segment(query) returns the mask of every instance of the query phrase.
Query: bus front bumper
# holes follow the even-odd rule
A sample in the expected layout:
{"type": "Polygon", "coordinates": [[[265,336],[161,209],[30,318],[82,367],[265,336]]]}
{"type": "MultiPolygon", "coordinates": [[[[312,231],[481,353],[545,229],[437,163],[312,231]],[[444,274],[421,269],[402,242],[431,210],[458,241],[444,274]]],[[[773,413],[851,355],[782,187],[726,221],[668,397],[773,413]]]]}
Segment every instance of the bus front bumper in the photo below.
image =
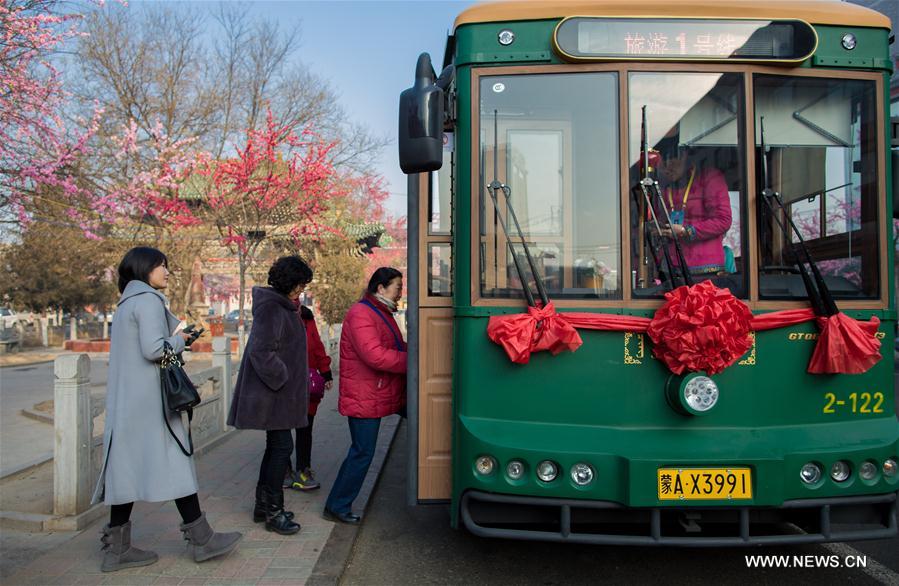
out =
{"type": "Polygon", "coordinates": [[[778,507],[738,507],[630,508],[615,502],[503,495],[469,489],[461,498],[460,514],[466,529],[478,536],[511,539],[618,545],[707,547],[818,543],[889,538],[897,536],[897,492],[877,495],[791,500],[778,507]]]}

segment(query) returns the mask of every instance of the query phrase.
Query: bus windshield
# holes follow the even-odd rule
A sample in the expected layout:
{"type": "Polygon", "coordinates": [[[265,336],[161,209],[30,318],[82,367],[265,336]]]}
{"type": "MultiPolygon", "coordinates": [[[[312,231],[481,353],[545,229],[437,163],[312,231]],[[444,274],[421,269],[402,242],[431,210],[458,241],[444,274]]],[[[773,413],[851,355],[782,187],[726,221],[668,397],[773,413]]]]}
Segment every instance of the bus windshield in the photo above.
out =
{"type": "MultiPolygon", "coordinates": [[[[868,80],[758,75],[754,79],[756,138],[760,144],[760,120],[764,118],[764,139],[768,152],[770,187],[780,193],[785,204],[785,213],[791,216],[834,296],[838,298],[876,298],[879,294],[880,257],[878,244],[877,121],[875,106],[875,82],[868,80]]],[[[760,238],[759,293],[761,298],[804,298],[806,294],[795,264],[792,245],[799,239],[794,234],[787,240],[769,210],[760,208],[760,238]]]]}
{"type": "MultiPolygon", "coordinates": [[[[523,279],[534,291],[534,281],[514,229],[513,210],[551,299],[622,300],[624,279],[629,279],[633,298],[659,298],[689,272],[694,283],[709,279],[739,297],[748,298],[750,279],[757,279],[759,299],[806,299],[807,295],[797,264],[798,235],[786,235],[780,226],[792,218],[835,298],[870,299],[879,297],[878,198],[876,87],[873,80],[752,74],[756,142],[761,143],[761,121],[764,117],[769,187],[783,197],[784,209],[773,213],[756,194],[747,193],[746,72],[633,71],[626,74],[628,121],[626,142],[629,227],[622,221],[618,115],[619,73],[614,71],[479,76],[480,214],[479,246],[480,296],[487,298],[521,298],[523,279]],[[658,182],[659,192],[646,195],[638,187],[643,174],[641,143],[645,107],[647,143],[652,152],[650,176],[658,182]],[[758,250],[749,247],[747,206],[752,203],[758,223],[758,250]],[[495,179],[510,187],[493,201],[486,186],[495,179]],[[749,276],[749,255],[758,255],[757,274],[749,276]],[[622,252],[630,256],[627,276],[621,266],[622,252]],[[510,241],[502,228],[502,219],[514,231],[510,241]],[[513,254],[521,258],[522,274],[516,269],[513,254]],[[623,234],[629,234],[629,244],[622,246],[623,234]],[[675,234],[680,250],[671,241],[675,234]]],[[[756,149],[756,185],[761,191],[760,152],[756,149]]]]}
{"type": "Polygon", "coordinates": [[[631,197],[633,290],[635,296],[657,296],[671,288],[670,274],[682,274],[682,261],[686,262],[694,283],[711,277],[719,287],[727,287],[737,296],[746,297],[744,239],[742,235],[742,206],[745,199],[744,143],[742,121],[744,117],[743,73],[678,73],[630,73],[628,84],[629,114],[629,159],[632,185],[637,185],[641,175],[641,151],[642,109],[646,108],[648,146],[658,153],[658,169],[651,169],[651,176],[659,182],[659,197],[647,198],[637,189],[631,197]],[[680,251],[667,239],[658,239],[659,231],[669,223],[678,239],[680,251]]]}
{"type": "MultiPolygon", "coordinates": [[[[512,227],[511,205],[551,298],[621,299],[620,241],[621,237],[619,183],[618,75],[612,71],[590,73],[488,76],[480,77],[480,276],[481,297],[522,297],[522,284],[511,255],[524,255],[521,245],[509,245],[499,220],[503,219],[512,227]],[[495,205],[484,187],[496,178],[510,187],[508,201],[501,191],[495,205]]],[[[533,277],[526,271],[524,280],[531,283],[533,277]]]]}

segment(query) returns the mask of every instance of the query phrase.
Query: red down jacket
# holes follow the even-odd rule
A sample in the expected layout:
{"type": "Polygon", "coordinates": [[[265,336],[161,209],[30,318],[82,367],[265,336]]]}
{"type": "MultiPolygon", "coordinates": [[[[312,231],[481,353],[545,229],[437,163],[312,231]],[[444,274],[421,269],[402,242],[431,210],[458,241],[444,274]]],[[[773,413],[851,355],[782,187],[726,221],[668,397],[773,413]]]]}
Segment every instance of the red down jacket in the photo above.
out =
{"type": "Polygon", "coordinates": [[[391,312],[371,295],[366,295],[362,300],[351,307],[343,322],[340,345],[339,408],[341,415],[360,418],[377,418],[396,413],[406,404],[407,347],[391,312]],[[377,312],[364,302],[366,301],[376,308],[377,312]]]}

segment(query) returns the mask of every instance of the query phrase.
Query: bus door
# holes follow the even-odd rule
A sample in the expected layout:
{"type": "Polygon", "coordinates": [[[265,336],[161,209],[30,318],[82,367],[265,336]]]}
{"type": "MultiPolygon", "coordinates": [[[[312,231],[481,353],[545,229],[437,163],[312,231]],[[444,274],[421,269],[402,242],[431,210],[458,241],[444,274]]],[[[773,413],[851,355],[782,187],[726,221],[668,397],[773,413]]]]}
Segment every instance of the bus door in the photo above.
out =
{"type": "Polygon", "coordinates": [[[416,501],[421,502],[450,499],[451,494],[452,382],[453,324],[452,294],[452,188],[453,182],[452,133],[444,133],[444,161],[440,171],[418,174],[420,199],[419,212],[419,243],[410,242],[410,246],[418,245],[419,257],[418,310],[418,438],[416,501]]]}

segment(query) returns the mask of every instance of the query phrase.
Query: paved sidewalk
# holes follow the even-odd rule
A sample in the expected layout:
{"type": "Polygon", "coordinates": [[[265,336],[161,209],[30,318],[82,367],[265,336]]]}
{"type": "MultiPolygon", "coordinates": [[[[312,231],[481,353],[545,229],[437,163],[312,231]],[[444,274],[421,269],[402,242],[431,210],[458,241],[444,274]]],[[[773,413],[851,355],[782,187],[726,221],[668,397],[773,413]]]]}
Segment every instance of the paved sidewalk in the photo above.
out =
{"type": "MultiPolygon", "coordinates": [[[[237,550],[225,558],[197,564],[189,559],[178,527],[180,518],[173,503],[137,503],[133,515],[133,543],[140,548],[155,550],[161,559],[151,566],[104,574],[99,571],[101,555],[98,535],[106,517],[65,540],[60,534],[38,536],[3,530],[3,558],[21,556],[44,549],[43,553],[30,555],[28,562],[2,581],[4,585],[43,584],[279,584],[336,583],[356,532],[343,525],[334,532],[335,524],[322,519],[320,515],[326,496],[349,444],[349,434],[345,419],[336,412],[337,389],[327,394],[316,416],[314,433],[313,466],[323,488],[308,494],[285,490],[286,505],[295,512],[302,529],[296,536],[280,536],[251,521],[251,513],[259,465],[264,447],[264,431],[235,431],[222,443],[197,458],[201,505],[214,528],[223,531],[241,531],[245,536],[237,550]],[[327,543],[329,551],[322,557],[324,568],[315,569],[327,543]]],[[[379,438],[377,454],[354,510],[363,512],[394,435],[399,418],[392,416],[384,420],[379,438]]]]}

